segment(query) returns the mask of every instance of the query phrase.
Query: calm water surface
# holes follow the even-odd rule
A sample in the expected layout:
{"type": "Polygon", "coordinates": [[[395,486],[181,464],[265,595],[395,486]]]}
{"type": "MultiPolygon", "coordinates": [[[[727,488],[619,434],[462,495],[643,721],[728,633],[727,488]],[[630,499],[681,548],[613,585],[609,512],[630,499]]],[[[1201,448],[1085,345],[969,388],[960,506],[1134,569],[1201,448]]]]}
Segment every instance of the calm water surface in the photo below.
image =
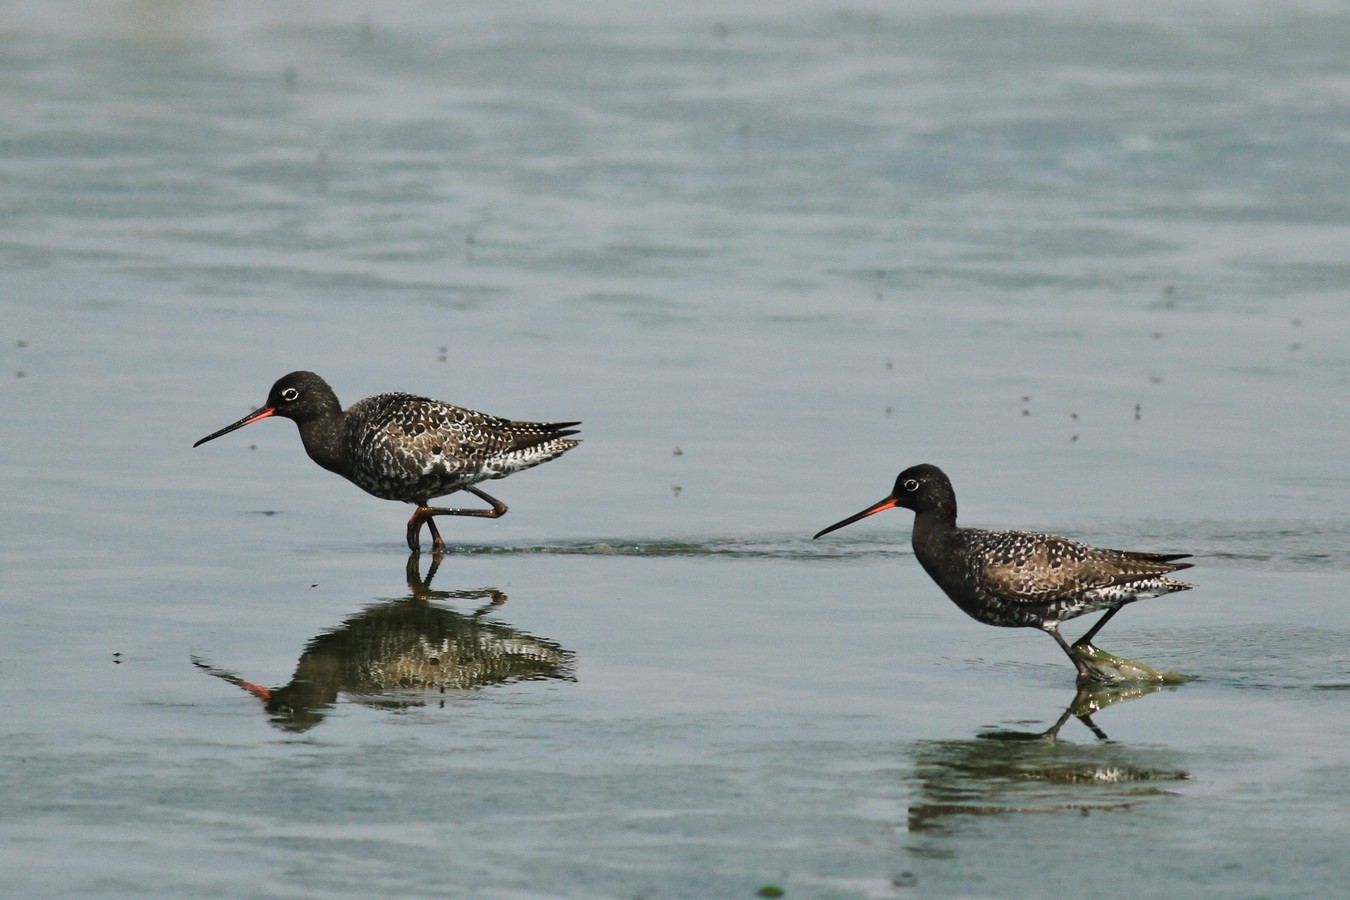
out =
{"type": "Polygon", "coordinates": [[[463,12],[411,4],[277,12],[268,5],[127,4],[108,11],[25,3],[0,14],[0,517],[4,626],[0,631],[0,873],[11,896],[198,896],[749,897],[774,886],[790,897],[1039,896],[1098,890],[1187,897],[1336,894],[1350,875],[1350,643],[1346,399],[1350,376],[1350,13],[1324,4],[1105,5],[931,4],[881,14],[818,3],[631,5],[615,17],[542,2],[463,12]],[[1075,695],[1071,669],[1044,635],[977,626],[945,600],[909,555],[907,515],[890,513],[813,543],[810,534],[884,495],[900,468],[926,460],[953,475],[967,524],[1042,527],[1110,545],[1196,553],[1195,591],[1134,606],[1103,632],[1105,647],[1196,678],[1174,689],[1075,695]],[[346,402],[379,390],[409,389],[514,418],[583,419],[585,444],[562,459],[496,484],[510,516],[445,525],[456,551],[433,574],[408,569],[401,507],[369,497],[310,463],[288,423],[267,421],[193,451],[192,442],[260,404],[274,378],[297,367],[321,372],[346,402]]]}

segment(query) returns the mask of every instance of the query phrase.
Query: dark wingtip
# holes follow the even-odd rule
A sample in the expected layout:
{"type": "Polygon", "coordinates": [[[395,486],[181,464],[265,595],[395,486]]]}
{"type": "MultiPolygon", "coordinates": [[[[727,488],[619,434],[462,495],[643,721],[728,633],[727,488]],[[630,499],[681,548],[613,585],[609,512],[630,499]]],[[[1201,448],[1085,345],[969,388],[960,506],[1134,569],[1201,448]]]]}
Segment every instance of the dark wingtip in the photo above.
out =
{"type": "Polygon", "coordinates": [[[1148,554],[1147,559],[1154,562],[1169,564],[1170,571],[1178,571],[1194,567],[1194,563],[1182,562],[1176,560],[1191,559],[1193,554],[1181,553],[1176,554],[1148,554]]]}
{"type": "Polygon", "coordinates": [[[565,437],[579,433],[579,429],[573,427],[583,424],[578,421],[554,422],[532,422],[505,420],[505,431],[511,433],[517,441],[526,442],[521,446],[528,446],[546,441],[565,437]]]}

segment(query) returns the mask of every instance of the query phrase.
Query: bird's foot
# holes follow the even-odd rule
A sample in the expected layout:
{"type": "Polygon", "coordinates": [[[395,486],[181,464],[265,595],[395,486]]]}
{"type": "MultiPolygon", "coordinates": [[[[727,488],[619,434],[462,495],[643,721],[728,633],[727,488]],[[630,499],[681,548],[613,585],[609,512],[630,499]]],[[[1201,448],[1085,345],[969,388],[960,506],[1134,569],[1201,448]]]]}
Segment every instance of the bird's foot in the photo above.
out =
{"type": "Polygon", "coordinates": [[[419,505],[409,520],[406,535],[408,547],[412,553],[420,553],[420,532],[424,522],[427,526],[433,539],[433,546],[432,551],[434,555],[444,553],[444,543],[432,517],[432,510],[424,505],[419,505]]]}
{"type": "Polygon", "coordinates": [[[1138,699],[1165,688],[1166,683],[1145,681],[1121,681],[1109,683],[1098,681],[1078,683],[1075,697],[1065,713],[1084,719],[1116,703],[1138,699]]]}
{"type": "Polygon", "coordinates": [[[1071,646],[1071,657],[1078,669],[1079,684],[1128,683],[1159,684],[1178,684],[1187,680],[1186,676],[1175,672],[1161,672],[1146,665],[1114,655],[1091,644],[1079,641],[1071,646]]]}

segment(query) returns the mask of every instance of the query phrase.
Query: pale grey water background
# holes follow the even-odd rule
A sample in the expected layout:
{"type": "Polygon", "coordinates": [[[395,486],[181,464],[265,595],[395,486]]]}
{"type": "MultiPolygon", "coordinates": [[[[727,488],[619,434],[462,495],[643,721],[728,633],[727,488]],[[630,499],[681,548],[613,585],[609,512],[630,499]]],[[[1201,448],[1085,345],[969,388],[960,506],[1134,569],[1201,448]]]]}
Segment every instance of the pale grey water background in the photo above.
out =
{"type": "MultiPolygon", "coordinates": [[[[884,12],[818,3],[628,4],[619,12],[541,1],[462,10],[439,4],[269,6],[16,4],[0,10],[0,473],[4,624],[0,632],[0,891],[8,895],[179,896],[749,897],[771,884],[792,897],[1031,896],[1112,890],[1139,896],[1276,896],[1339,893],[1350,873],[1350,614],[1346,610],[1350,348],[1350,13],[1337,4],[919,4],[884,12]],[[261,403],[272,380],[295,367],[320,371],[344,400],[404,388],[516,418],[582,418],[586,444],[559,461],[495,484],[511,515],[446,525],[455,546],[432,588],[508,596],[476,621],[565,662],[561,676],[465,690],[342,691],[288,721],[192,660],[274,689],[288,684],[310,642],[408,608],[402,507],[368,497],[308,461],[291,424],[267,421],[194,451],[190,443],[261,403]],[[1193,551],[1198,590],[1130,608],[1103,633],[1105,647],[1199,678],[1095,714],[1107,742],[1071,718],[1056,742],[1007,739],[1049,728],[1073,700],[1072,671],[1044,635],[979,627],[942,598],[908,553],[908,515],[891,513],[813,543],[809,534],[883,496],[901,467],[927,460],[954,476],[967,524],[1050,528],[1116,546],[1193,551]]],[[[466,629],[482,599],[439,596],[424,614],[466,629]]]]}

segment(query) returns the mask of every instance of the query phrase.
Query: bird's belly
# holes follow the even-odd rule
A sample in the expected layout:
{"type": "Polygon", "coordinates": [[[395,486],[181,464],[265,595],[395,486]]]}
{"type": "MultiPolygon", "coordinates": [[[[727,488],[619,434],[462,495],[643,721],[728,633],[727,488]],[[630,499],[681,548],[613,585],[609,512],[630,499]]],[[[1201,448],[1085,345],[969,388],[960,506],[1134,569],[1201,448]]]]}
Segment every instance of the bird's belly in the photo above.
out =
{"type": "Polygon", "coordinates": [[[483,479],[484,475],[472,473],[436,471],[424,472],[392,470],[373,472],[358,468],[351,473],[350,480],[366,492],[383,499],[405,502],[418,503],[454,492],[483,479]]]}
{"type": "Polygon", "coordinates": [[[948,592],[955,603],[971,617],[983,623],[1001,627],[1043,627],[1048,622],[1058,622],[1115,608],[1138,600],[1161,596],[1182,588],[1175,582],[1160,578],[1132,584],[1107,586],[1052,598],[1042,603],[996,596],[986,592],[977,598],[964,598],[948,592]]]}
{"type": "Polygon", "coordinates": [[[995,596],[973,596],[947,590],[949,598],[964,612],[973,619],[987,625],[1012,628],[1021,627],[1041,627],[1047,617],[1046,606],[1014,601],[995,596]]]}
{"type": "Polygon", "coordinates": [[[984,624],[1000,627],[1041,627],[1046,618],[1046,608],[1042,605],[1016,601],[992,592],[980,584],[975,572],[960,571],[954,572],[939,565],[916,547],[916,556],[934,582],[956,606],[973,619],[984,624]]]}

